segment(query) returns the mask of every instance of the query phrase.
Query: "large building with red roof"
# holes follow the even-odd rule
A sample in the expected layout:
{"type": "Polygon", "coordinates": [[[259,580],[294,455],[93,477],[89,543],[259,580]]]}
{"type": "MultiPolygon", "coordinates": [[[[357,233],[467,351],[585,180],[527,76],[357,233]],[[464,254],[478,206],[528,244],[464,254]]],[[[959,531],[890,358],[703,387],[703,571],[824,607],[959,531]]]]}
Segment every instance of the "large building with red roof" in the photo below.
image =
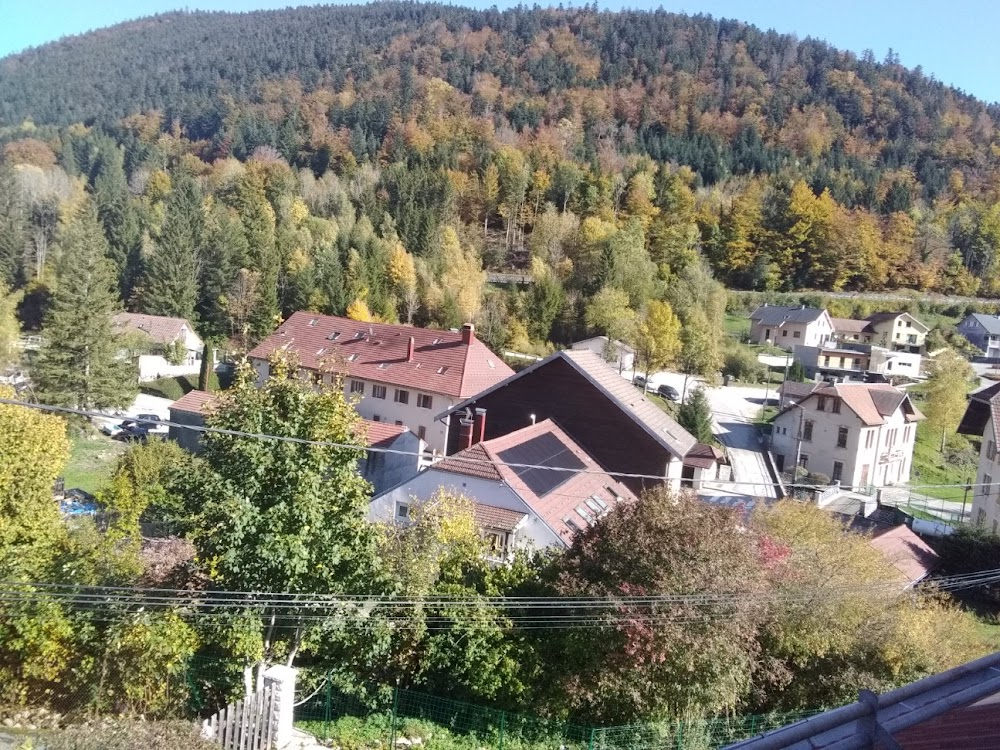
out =
{"type": "Polygon", "coordinates": [[[322,376],[326,382],[342,376],[346,394],[355,400],[358,412],[364,419],[407,427],[433,450],[443,454],[448,443],[448,422],[435,421],[435,415],[507,378],[514,372],[475,336],[474,326],[467,324],[459,331],[432,330],[392,324],[358,322],[350,319],[299,311],[295,313],[270,336],[250,352],[249,357],[261,381],[269,375],[269,359],[274,353],[287,352],[295,355],[302,369],[322,376]]]}
{"type": "MultiPolygon", "coordinates": [[[[626,486],[610,475],[554,422],[547,419],[494,439],[475,442],[469,447],[433,465],[416,476],[373,499],[368,514],[373,521],[405,522],[414,503],[426,502],[442,489],[450,493],[463,495],[473,501],[476,520],[497,556],[502,558],[515,549],[539,549],[569,546],[576,534],[587,528],[620,502],[636,502],[636,497],[626,486]]],[[[473,439],[477,441],[484,431],[480,423],[473,439]]]]}

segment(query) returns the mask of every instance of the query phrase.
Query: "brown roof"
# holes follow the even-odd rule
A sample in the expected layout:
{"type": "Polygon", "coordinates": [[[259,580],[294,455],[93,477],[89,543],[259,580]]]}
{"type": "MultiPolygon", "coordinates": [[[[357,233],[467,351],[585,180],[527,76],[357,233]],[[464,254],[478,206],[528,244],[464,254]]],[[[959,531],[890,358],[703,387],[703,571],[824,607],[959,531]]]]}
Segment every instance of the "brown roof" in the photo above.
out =
{"type": "Polygon", "coordinates": [[[128,330],[137,331],[147,334],[154,342],[162,344],[171,344],[182,335],[184,326],[193,331],[191,324],[186,319],[161,316],[122,312],[112,317],[112,325],[119,330],[128,330]]]}
{"type": "Polygon", "coordinates": [[[476,444],[435,464],[432,469],[504,482],[509,487],[569,546],[576,532],[585,528],[618,502],[633,502],[638,499],[629,489],[608,474],[581,448],[551,420],[547,419],[498,438],[476,444]],[[543,490],[533,489],[525,471],[507,464],[518,464],[555,466],[572,464],[583,465],[579,470],[560,472],[558,483],[543,490]],[[545,453],[554,444],[570,461],[547,463],[545,453]],[[523,448],[517,461],[504,461],[498,455],[517,447],[523,448]],[[553,438],[558,442],[537,440],[544,435],[553,438]]]}
{"type": "Polygon", "coordinates": [[[513,371],[473,335],[470,345],[463,344],[463,333],[380,323],[365,323],[343,318],[300,311],[295,313],[270,336],[249,353],[251,358],[266,359],[274,352],[284,350],[295,352],[301,367],[312,370],[326,369],[363,379],[461,398],[470,397],[512,375],[513,371]],[[412,361],[406,361],[410,337],[415,340],[412,361]]]}
{"type": "Polygon", "coordinates": [[[916,534],[904,524],[890,528],[876,527],[870,545],[881,552],[888,562],[892,565],[911,583],[921,580],[931,573],[939,559],[937,553],[916,534]]]}
{"type": "Polygon", "coordinates": [[[837,318],[831,318],[833,325],[835,331],[839,333],[861,333],[868,329],[870,324],[868,320],[860,320],[837,318]]]}
{"type": "Polygon", "coordinates": [[[819,388],[826,386],[823,383],[811,382],[802,383],[794,381],[784,381],[779,388],[779,394],[785,399],[792,399],[801,400],[819,388]]]}
{"type": "Polygon", "coordinates": [[[382,422],[376,422],[369,420],[361,419],[356,425],[355,434],[364,439],[367,447],[388,447],[402,434],[409,430],[404,426],[382,422]]]}
{"type": "Polygon", "coordinates": [[[909,422],[921,420],[923,416],[911,403],[908,394],[884,383],[842,383],[818,388],[812,395],[818,396],[837,397],[863,421],[867,427],[884,424],[885,418],[892,415],[899,408],[903,409],[905,421],[909,422]]]}
{"type": "Polygon", "coordinates": [[[170,405],[170,410],[175,410],[205,415],[208,405],[217,399],[217,395],[212,393],[199,390],[192,390],[170,405]]]}
{"type": "Polygon", "coordinates": [[[522,519],[526,518],[527,514],[503,508],[483,504],[476,502],[473,507],[476,524],[483,529],[494,529],[509,532],[515,529],[522,519]]]}
{"type": "Polygon", "coordinates": [[[703,468],[710,468],[724,459],[723,453],[713,446],[703,443],[697,443],[688,453],[684,458],[683,464],[703,468]]]}
{"type": "Polygon", "coordinates": [[[969,395],[969,403],[957,430],[959,434],[969,435],[977,437],[983,436],[984,429],[991,415],[993,416],[994,438],[996,443],[1000,445],[1000,439],[996,439],[996,433],[1000,431],[1000,386],[1000,381],[977,391],[969,395]]]}

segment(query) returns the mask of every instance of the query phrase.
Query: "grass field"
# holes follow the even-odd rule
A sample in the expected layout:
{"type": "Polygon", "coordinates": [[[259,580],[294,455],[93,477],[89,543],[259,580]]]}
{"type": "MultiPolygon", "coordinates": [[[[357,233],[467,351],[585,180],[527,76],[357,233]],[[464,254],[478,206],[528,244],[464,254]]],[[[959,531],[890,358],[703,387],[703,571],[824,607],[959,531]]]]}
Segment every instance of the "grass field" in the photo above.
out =
{"type": "Polygon", "coordinates": [[[744,315],[726,314],[724,324],[726,333],[732,336],[741,336],[744,334],[749,334],[750,328],[750,320],[744,315]]]}
{"type": "Polygon", "coordinates": [[[125,443],[113,440],[103,435],[96,434],[90,438],[82,436],[71,438],[71,455],[63,473],[66,489],[77,488],[93,494],[103,486],[113,471],[119,456],[127,447],[125,443]]]}
{"type": "MultiPolygon", "coordinates": [[[[961,435],[953,434],[948,437],[944,453],[940,449],[940,433],[929,428],[926,422],[920,422],[917,428],[910,482],[911,485],[933,485],[937,484],[962,485],[975,477],[978,455],[969,441],[961,435]]],[[[953,488],[921,488],[917,492],[932,497],[959,502],[963,500],[964,490],[960,487],[953,488]]]]}

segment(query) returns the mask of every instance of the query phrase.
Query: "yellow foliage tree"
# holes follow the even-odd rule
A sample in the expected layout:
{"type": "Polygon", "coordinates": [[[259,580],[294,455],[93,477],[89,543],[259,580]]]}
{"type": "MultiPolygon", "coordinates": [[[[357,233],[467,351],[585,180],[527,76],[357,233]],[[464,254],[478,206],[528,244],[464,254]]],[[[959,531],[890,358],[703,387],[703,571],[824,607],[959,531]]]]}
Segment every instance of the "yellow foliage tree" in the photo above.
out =
{"type": "Polygon", "coordinates": [[[438,256],[438,266],[440,270],[440,283],[444,293],[446,305],[449,300],[453,303],[462,322],[472,321],[480,309],[486,277],[477,254],[471,249],[463,249],[455,229],[446,225],[441,232],[438,256]]]}
{"type": "Polygon", "coordinates": [[[373,322],[373,316],[365,300],[361,297],[355,299],[347,306],[346,313],[347,317],[353,320],[361,322],[373,322]]]}

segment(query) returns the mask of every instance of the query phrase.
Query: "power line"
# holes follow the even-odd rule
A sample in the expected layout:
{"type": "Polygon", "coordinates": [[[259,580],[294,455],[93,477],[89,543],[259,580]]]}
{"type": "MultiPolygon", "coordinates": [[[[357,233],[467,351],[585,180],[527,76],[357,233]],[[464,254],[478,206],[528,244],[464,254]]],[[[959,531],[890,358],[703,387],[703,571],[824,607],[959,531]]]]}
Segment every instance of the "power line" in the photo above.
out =
{"type": "MultiPolygon", "coordinates": [[[[363,453],[377,453],[422,458],[425,453],[378,446],[368,446],[262,433],[256,433],[202,425],[191,425],[160,419],[157,424],[204,433],[220,434],[241,438],[265,440],[348,450],[363,453]]],[[[501,461],[491,461],[451,454],[440,459],[475,466],[503,466],[514,469],[535,469],[575,474],[587,474],[629,479],[645,479],[662,482],[668,478],[661,475],[623,472],[599,469],[573,468],[501,461]]],[[[28,402],[15,399],[0,398],[0,404],[30,408],[43,411],[68,414],[106,420],[115,418],[101,412],[55,405],[28,402]]],[[[989,486],[985,483],[941,484],[909,485],[903,488],[886,485],[875,485],[858,487],[840,486],[842,490],[870,491],[887,488],[912,490],[953,488],[962,489],[989,486]]],[[[762,486],[761,482],[732,480],[694,479],[684,479],[691,484],[734,487],[745,486],[756,488],[762,486]]],[[[823,489],[822,485],[799,484],[795,486],[823,489]]]]}

